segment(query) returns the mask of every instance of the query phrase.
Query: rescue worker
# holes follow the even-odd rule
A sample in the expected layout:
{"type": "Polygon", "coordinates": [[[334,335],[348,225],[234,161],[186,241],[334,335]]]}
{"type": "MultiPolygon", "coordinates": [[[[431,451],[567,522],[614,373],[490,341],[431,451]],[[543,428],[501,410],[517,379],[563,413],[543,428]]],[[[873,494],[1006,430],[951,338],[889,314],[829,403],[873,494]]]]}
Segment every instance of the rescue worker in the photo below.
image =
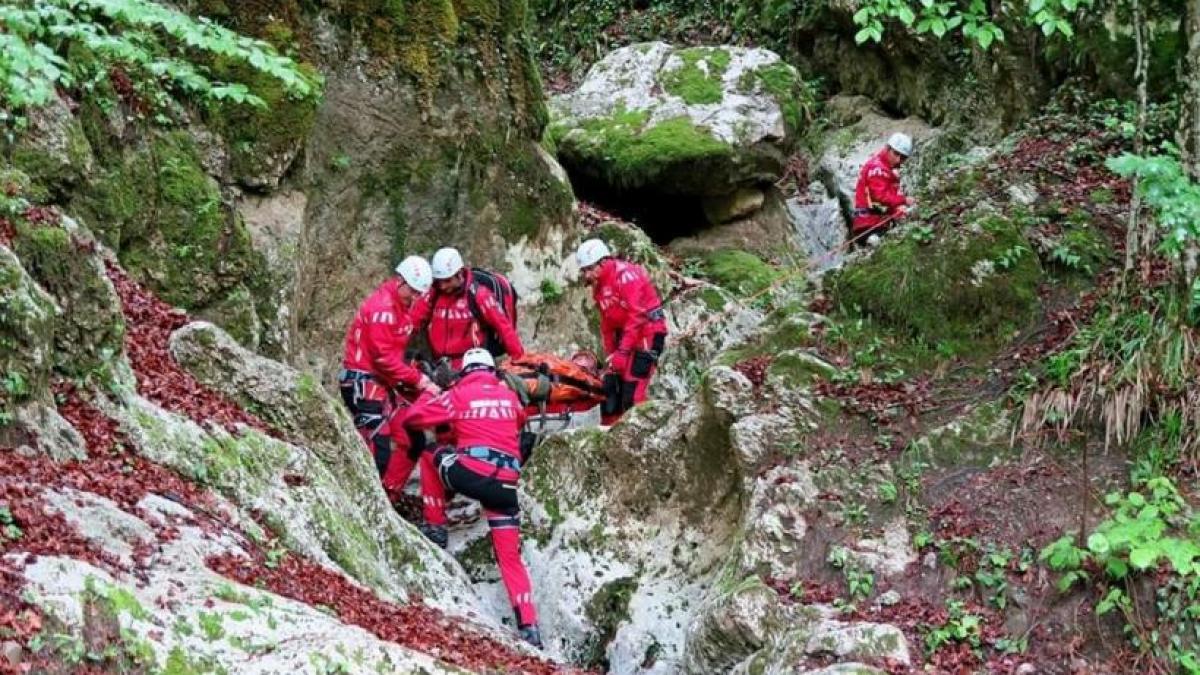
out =
{"type": "Polygon", "coordinates": [[[422,391],[433,395],[441,392],[433,382],[404,358],[407,344],[416,328],[410,313],[414,304],[431,286],[432,276],[429,263],[422,257],[409,256],[396,267],[394,276],[383,283],[362,303],[346,335],[342,370],[339,375],[339,386],[343,401],[353,417],[355,425],[373,456],[386,490],[393,499],[399,494],[417,462],[423,438],[401,436],[394,440],[389,420],[398,393],[414,400],[422,391]]]}
{"type": "Polygon", "coordinates": [[[593,295],[601,316],[600,330],[608,368],[605,383],[609,399],[602,408],[602,424],[613,424],[625,411],[646,400],[648,387],[665,344],[667,326],[661,300],[646,270],[639,265],[615,258],[605,243],[597,238],[582,242],[575,255],[583,278],[592,285],[593,295]]]}
{"type": "Polygon", "coordinates": [[[447,247],[437,250],[431,260],[433,291],[423,298],[415,314],[419,325],[428,324],[428,342],[434,362],[447,357],[453,370],[460,370],[463,356],[469,349],[486,346],[488,330],[492,331],[502,343],[509,358],[519,358],[524,352],[520,338],[512,322],[500,307],[490,288],[473,282],[472,271],[465,267],[461,255],[456,249],[447,247]]]}
{"type": "Polygon", "coordinates": [[[420,401],[406,412],[403,425],[409,430],[418,431],[446,424],[450,425],[454,444],[427,450],[421,456],[421,480],[425,521],[422,531],[435,543],[445,549],[448,542],[445,496],[447,488],[480,502],[489,527],[494,552],[504,584],[514,609],[521,637],[532,645],[542,647],[529,576],[520,556],[519,515],[517,484],[520,475],[521,457],[518,437],[526,418],[516,394],[498,378],[492,354],[481,348],[471,348],[462,356],[462,376],[451,389],[437,397],[420,401]]]}
{"type": "Polygon", "coordinates": [[[867,243],[873,246],[878,244],[878,236],[905,215],[914,202],[912,198],[903,194],[897,170],[912,155],[913,143],[910,136],[898,132],[892,134],[884,148],[870,158],[861,168],[855,191],[852,231],[852,237],[870,232],[867,243]]]}

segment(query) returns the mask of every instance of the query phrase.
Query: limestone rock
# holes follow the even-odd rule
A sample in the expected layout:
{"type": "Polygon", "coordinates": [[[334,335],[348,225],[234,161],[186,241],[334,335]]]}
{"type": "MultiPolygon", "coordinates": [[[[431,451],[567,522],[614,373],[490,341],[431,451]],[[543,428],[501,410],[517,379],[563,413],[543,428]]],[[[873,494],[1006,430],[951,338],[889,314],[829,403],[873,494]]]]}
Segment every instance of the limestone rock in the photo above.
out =
{"type": "Polygon", "coordinates": [[[173,332],[169,345],[172,356],[202,383],[227,395],[292,438],[332,459],[339,453],[350,453],[361,449],[361,441],[340,401],[334,400],[315,378],[276,361],[262,357],[246,349],[215,325],[205,322],[193,322],[173,332]]]}
{"type": "Polygon", "coordinates": [[[763,647],[783,628],[784,618],[779,606],[779,594],[766,586],[755,576],[731,590],[708,600],[702,605],[688,630],[685,671],[691,673],[706,673],[725,672],[732,666],[763,647]]]}
{"type": "Polygon", "coordinates": [[[0,370],[9,384],[0,391],[0,409],[11,414],[12,407],[24,400],[46,396],[49,372],[53,361],[53,338],[61,311],[53,298],[32,279],[12,250],[0,243],[0,336],[4,339],[6,348],[0,351],[0,370]]]}
{"type": "Polygon", "coordinates": [[[702,205],[706,216],[711,224],[721,224],[730,222],[749,215],[760,209],[766,200],[766,196],[762,190],[754,188],[739,188],[735,192],[725,195],[707,197],[702,200],[702,205]]]}
{"type": "Polygon", "coordinates": [[[0,429],[0,442],[16,447],[29,446],[57,461],[65,461],[85,458],[87,454],[86,441],[74,427],[61,416],[55,408],[40,402],[29,402],[16,407],[11,422],[6,428],[0,429]]]}
{"type": "MultiPolygon", "coordinates": [[[[259,527],[240,511],[254,512],[294,550],[330,567],[335,567],[384,596],[403,599],[416,592],[437,606],[460,610],[474,606],[461,571],[413,527],[399,518],[380,488],[377,472],[352,429],[342,445],[296,445],[244,428],[236,435],[217,427],[203,428],[128,392],[119,401],[100,396],[95,400],[101,411],[118,422],[138,454],[194,480],[214,487],[235,505],[222,516],[250,530],[259,527]]],[[[331,433],[349,428],[347,420],[333,426],[331,433]]]]}
{"type": "Polygon", "coordinates": [[[766,50],[731,47],[677,48],[659,41],[618,48],[592,67],[577,91],[552,98],[550,133],[567,168],[598,179],[616,188],[651,188],[663,193],[703,196],[729,195],[744,186],[774,181],[780,174],[792,140],[799,131],[798,74],[775,54],[766,50]]]}
{"type": "Polygon", "coordinates": [[[806,552],[805,539],[808,532],[808,521],[805,514],[816,498],[818,490],[806,465],[774,468],[755,481],[754,489],[744,523],[745,540],[741,548],[741,569],[748,573],[758,573],[788,582],[798,581],[805,576],[802,556],[806,552]]]}
{"type": "MultiPolygon", "coordinates": [[[[45,106],[30,109],[27,114],[29,127],[19,135],[7,154],[13,165],[30,176],[36,184],[56,192],[71,188],[92,171],[94,162],[90,145],[80,122],[72,113],[66,101],[55,95],[45,106]]],[[[0,141],[0,149],[4,149],[4,143],[0,141]]]]}
{"type": "Polygon", "coordinates": [[[807,638],[804,650],[811,655],[830,654],[843,659],[859,660],[876,659],[891,659],[904,664],[910,663],[910,656],[906,639],[901,631],[893,625],[863,622],[845,623],[830,621],[818,625],[807,638]]]}
{"type": "MultiPolygon", "coordinates": [[[[738,193],[763,194],[762,202],[754,198],[746,206],[755,205],[754,209],[707,226],[671,240],[668,245],[669,250],[679,256],[701,256],[717,251],[734,249],[746,251],[768,261],[779,263],[793,263],[798,253],[802,254],[799,238],[790,218],[789,212],[779,191],[772,187],[765,189],[742,189],[738,193]]],[[[718,202],[725,202],[732,198],[716,198],[718,202]]]]}
{"type": "MultiPolygon", "coordinates": [[[[381,640],[362,629],[314,608],[266,591],[234,583],[209,570],[204,559],[214,555],[244,555],[238,541],[227,534],[208,533],[193,525],[180,525],[176,536],[161,543],[161,550],[143,560],[146,567],[138,576],[117,576],[80,559],[43,555],[22,570],[25,586],[33,601],[56,622],[56,632],[85,641],[99,619],[114,622],[115,646],[135,643],[146,647],[147,668],[155,672],[207,672],[220,671],[254,673],[307,672],[315,667],[350,672],[461,672],[438,663],[433,658],[381,640]]],[[[90,522],[125,523],[134,530],[152,531],[147,523],[109,501],[90,498],[91,507],[72,516],[91,532],[90,522]]],[[[180,505],[173,505],[185,523],[193,522],[199,515],[180,505]]]]}
{"type": "Polygon", "coordinates": [[[786,203],[788,218],[798,240],[800,250],[808,257],[810,266],[815,273],[839,265],[843,256],[839,251],[846,241],[848,228],[837,199],[827,195],[821,186],[816,197],[803,200],[796,198],[789,199],[786,203]]]}
{"type": "Polygon", "coordinates": [[[137,517],[124,511],[114,502],[94,494],[70,489],[63,489],[59,491],[43,491],[43,497],[50,510],[60,513],[82,536],[99,549],[111,555],[127,567],[133,567],[135,549],[139,546],[153,543],[157,537],[154,529],[137,517]]]}
{"type": "Polygon", "coordinates": [[[19,225],[13,245],[24,266],[43,288],[52,295],[68,320],[62,321],[55,331],[55,366],[63,372],[80,377],[92,376],[107,371],[122,351],[124,338],[124,320],[119,299],[107,274],[102,249],[91,232],[69,216],[63,216],[59,225],[19,225]]]}

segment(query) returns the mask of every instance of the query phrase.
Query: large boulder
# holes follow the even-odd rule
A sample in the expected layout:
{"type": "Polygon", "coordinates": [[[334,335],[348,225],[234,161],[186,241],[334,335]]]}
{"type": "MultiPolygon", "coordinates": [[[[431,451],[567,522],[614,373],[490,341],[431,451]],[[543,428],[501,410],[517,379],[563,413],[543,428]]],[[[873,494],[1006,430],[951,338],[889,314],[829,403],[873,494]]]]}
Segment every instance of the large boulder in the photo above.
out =
{"type": "MultiPolygon", "coordinates": [[[[593,66],[577,91],[552,98],[550,134],[566,167],[617,189],[648,188],[661,193],[716,198],[736,194],[739,188],[775,181],[780,174],[803,119],[799,75],[768,50],[731,47],[677,48],[659,41],[619,48],[593,66]]],[[[749,208],[747,199],[710,200],[715,217],[729,218],[731,205],[749,208]]]]}

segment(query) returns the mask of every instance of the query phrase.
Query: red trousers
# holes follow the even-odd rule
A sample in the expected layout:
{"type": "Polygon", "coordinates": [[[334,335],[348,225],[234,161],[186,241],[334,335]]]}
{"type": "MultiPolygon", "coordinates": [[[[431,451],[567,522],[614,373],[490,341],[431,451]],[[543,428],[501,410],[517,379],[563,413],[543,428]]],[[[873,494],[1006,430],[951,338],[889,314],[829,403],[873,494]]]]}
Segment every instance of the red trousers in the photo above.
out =
{"type": "Polygon", "coordinates": [[[527,570],[520,556],[519,508],[516,491],[519,472],[513,469],[500,467],[479,459],[468,457],[452,448],[444,446],[432,451],[423,452],[420,459],[424,517],[428,525],[446,526],[445,492],[447,487],[480,502],[489,526],[494,555],[520,627],[537,624],[537,614],[532,595],[532,587],[527,570]]]}

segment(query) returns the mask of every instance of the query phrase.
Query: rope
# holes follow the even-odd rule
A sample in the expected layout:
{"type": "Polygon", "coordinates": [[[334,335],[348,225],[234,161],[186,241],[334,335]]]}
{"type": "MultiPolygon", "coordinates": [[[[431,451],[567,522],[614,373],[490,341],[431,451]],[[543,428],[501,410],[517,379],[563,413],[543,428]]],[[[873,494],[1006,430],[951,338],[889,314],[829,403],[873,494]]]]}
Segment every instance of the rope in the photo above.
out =
{"type": "MultiPolygon", "coordinates": [[[[746,305],[769,293],[783,284],[810,270],[815,263],[823,262],[835,255],[844,253],[852,245],[864,237],[868,237],[882,226],[896,219],[901,214],[897,213],[884,219],[874,226],[849,239],[839,246],[830,250],[818,257],[808,259],[791,271],[779,277],[767,286],[742,300],[741,305],[746,305]]],[[[687,330],[677,335],[671,335],[668,340],[668,344],[677,344],[692,336],[700,329],[710,326],[717,321],[727,316],[740,306],[734,306],[723,310],[705,320],[695,324],[687,330]]]]}

